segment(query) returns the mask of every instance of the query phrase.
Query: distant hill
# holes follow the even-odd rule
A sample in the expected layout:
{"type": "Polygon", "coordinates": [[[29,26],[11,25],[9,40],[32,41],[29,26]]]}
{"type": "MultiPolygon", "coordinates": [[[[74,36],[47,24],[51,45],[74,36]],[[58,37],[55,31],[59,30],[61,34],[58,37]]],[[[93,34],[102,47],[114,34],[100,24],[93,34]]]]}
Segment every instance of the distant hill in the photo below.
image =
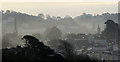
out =
{"type": "Polygon", "coordinates": [[[71,32],[76,33],[95,33],[98,25],[99,24],[101,29],[104,29],[104,22],[109,19],[114,21],[114,22],[118,23],[118,13],[104,13],[100,15],[99,14],[95,15],[83,13],[82,15],[79,15],[73,18],[74,17],[69,16],[63,17],[63,18],[59,16],[52,16],[48,15],[46,16],[43,14],[38,14],[38,16],[36,16],[20,12],[12,11],[13,10],[9,10],[3,11],[2,9],[1,14],[2,12],[3,27],[6,27],[2,30],[6,30],[3,32],[7,31],[7,29],[10,31],[12,31],[13,27],[14,19],[18,20],[17,21],[19,30],[22,30],[19,32],[26,32],[23,30],[27,29],[25,30],[29,30],[27,32],[33,32],[34,29],[34,32],[41,32],[43,33],[47,28],[52,26],[56,26],[65,33],[71,32]],[[9,29],[10,28],[12,29],[9,29]]]}

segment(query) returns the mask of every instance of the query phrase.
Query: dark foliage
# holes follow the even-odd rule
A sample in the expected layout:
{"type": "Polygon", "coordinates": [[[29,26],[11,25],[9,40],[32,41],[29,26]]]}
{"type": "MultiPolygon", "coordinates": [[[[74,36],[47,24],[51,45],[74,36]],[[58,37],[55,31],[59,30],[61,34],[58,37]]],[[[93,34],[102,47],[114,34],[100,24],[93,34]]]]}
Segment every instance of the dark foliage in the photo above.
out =
{"type": "Polygon", "coordinates": [[[116,23],[112,20],[107,20],[107,22],[105,22],[106,26],[105,30],[102,32],[102,35],[109,39],[118,39],[118,24],[116,23]]]}
{"type": "Polygon", "coordinates": [[[31,62],[38,61],[46,62],[50,61],[48,62],[53,61],[64,61],[65,59],[61,56],[55,53],[54,50],[53,50],[46,46],[44,44],[34,37],[29,35],[24,36],[22,39],[25,39],[26,43],[26,46],[22,48],[21,46],[17,46],[16,48],[7,49],[3,49],[3,53],[2,51],[3,55],[3,62],[18,62],[31,61],[29,62],[33,61],[31,62]]]}
{"type": "Polygon", "coordinates": [[[26,46],[24,47],[18,46],[15,48],[6,49],[8,48],[4,49],[1,50],[3,50],[2,55],[3,53],[2,58],[2,62],[38,62],[36,61],[41,62],[71,62],[69,61],[76,62],[86,61],[93,62],[98,62],[95,60],[90,60],[89,57],[83,57],[81,56],[77,57],[81,59],[79,60],[72,60],[72,57],[71,60],[64,59],[62,56],[54,52],[55,51],[44,45],[44,44],[34,37],[29,35],[27,35],[22,38],[23,39],[26,41],[26,46]]]}

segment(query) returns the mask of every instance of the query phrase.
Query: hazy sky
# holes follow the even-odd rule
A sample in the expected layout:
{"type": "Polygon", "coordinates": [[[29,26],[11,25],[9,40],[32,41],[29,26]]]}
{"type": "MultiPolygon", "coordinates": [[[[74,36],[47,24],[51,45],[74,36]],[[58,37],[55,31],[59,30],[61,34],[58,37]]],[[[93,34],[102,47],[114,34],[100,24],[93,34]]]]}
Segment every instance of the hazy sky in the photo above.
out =
{"type": "Polygon", "coordinates": [[[40,2],[36,2],[39,0],[29,0],[30,1],[26,0],[28,1],[24,0],[20,0],[19,2],[14,0],[6,0],[2,0],[2,8],[3,10],[7,10],[7,9],[21,12],[29,14],[36,15],[40,13],[42,13],[46,15],[48,14],[54,16],[60,16],[65,17],[63,16],[69,15],[74,17],[82,14],[83,13],[98,14],[107,13],[105,12],[114,13],[118,12],[118,4],[117,0],[106,0],[99,2],[97,1],[99,0],[91,0],[93,1],[87,0],[71,0],[67,1],[69,0],[62,1],[64,0],[60,0],[60,2],[53,0],[40,0],[38,1],[40,2]],[[9,1],[10,1],[11,1],[10,3],[9,1]],[[13,3],[12,1],[14,1],[13,3]],[[52,2],[49,2],[50,1],[52,2]],[[77,2],[78,1],[80,2],[77,2]]]}
{"type": "Polygon", "coordinates": [[[39,2],[106,2],[104,1],[111,2],[118,2],[120,0],[0,0],[0,1],[5,2],[34,2],[32,1],[36,2],[34,1],[39,2]]]}

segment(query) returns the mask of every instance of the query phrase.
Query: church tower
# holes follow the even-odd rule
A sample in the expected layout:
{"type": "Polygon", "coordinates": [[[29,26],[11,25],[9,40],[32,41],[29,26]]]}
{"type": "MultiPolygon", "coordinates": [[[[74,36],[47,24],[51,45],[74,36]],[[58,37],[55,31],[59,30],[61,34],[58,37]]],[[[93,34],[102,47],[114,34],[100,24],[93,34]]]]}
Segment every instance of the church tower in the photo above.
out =
{"type": "Polygon", "coordinates": [[[18,35],[17,24],[16,18],[15,16],[14,23],[14,34],[18,35]]]}
{"type": "Polygon", "coordinates": [[[98,23],[97,34],[100,35],[101,34],[100,29],[100,27],[98,23]]]}

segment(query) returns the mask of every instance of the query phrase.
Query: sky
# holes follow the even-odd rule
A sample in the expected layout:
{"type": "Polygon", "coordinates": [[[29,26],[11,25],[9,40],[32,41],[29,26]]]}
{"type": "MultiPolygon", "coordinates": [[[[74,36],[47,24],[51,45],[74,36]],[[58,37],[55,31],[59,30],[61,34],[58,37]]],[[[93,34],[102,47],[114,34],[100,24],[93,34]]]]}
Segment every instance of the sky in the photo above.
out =
{"type": "Polygon", "coordinates": [[[118,2],[120,0],[0,0],[2,2],[118,2]]]}
{"type": "Polygon", "coordinates": [[[118,0],[106,0],[102,1],[98,0],[91,0],[93,1],[87,0],[28,0],[30,1],[26,0],[18,0],[20,1],[16,0],[1,0],[1,4],[0,7],[4,10],[11,10],[18,11],[20,12],[29,14],[34,15],[38,15],[40,13],[44,13],[42,14],[48,15],[48,14],[52,16],[59,16],[64,17],[68,15],[72,16],[73,17],[81,15],[83,13],[96,14],[100,14],[108,12],[110,13],[114,13],[118,12],[118,0]]]}

